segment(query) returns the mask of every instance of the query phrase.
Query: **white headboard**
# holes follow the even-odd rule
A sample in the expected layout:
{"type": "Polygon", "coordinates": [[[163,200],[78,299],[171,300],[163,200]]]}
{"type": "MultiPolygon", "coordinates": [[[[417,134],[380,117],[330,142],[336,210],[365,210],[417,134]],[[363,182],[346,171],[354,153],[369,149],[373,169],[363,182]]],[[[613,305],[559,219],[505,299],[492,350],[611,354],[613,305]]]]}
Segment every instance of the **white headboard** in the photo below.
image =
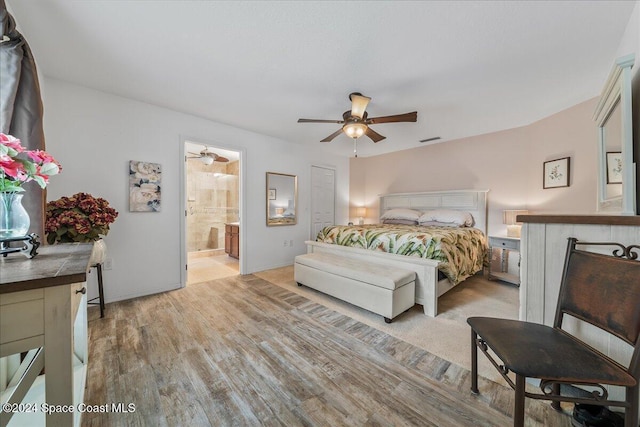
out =
{"type": "Polygon", "coordinates": [[[487,194],[489,190],[450,190],[448,191],[437,191],[406,193],[397,193],[380,195],[380,217],[386,210],[397,208],[406,208],[421,211],[440,209],[449,209],[470,212],[473,216],[475,220],[475,227],[487,234],[487,194]]]}

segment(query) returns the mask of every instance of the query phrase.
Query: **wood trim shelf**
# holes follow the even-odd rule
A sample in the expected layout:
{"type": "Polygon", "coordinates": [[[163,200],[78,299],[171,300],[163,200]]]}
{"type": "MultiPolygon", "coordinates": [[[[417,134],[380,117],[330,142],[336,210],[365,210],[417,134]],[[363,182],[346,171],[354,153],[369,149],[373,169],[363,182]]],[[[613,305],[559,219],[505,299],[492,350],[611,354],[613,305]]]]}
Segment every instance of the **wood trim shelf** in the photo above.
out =
{"type": "Polygon", "coordinates": [[[518,215],[516,221],[524,223],[555,224],[579,224],[614,225],[625,225],[640,226],[640,216],[628,215],[557,215],[518,215]]]}

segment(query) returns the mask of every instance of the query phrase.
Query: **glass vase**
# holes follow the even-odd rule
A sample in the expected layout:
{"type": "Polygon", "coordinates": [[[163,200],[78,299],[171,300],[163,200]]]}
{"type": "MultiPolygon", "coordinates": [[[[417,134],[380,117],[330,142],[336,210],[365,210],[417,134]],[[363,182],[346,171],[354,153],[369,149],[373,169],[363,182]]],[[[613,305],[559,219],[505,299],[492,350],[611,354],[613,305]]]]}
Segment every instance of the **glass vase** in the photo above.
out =
{"type": "Polygon", "coordinates": [[[22,205],[22,200],[23,194],[15,192],[0,192],[0,239],[27,236],[30,224],[30,219],[27,211],[22,205]]]}

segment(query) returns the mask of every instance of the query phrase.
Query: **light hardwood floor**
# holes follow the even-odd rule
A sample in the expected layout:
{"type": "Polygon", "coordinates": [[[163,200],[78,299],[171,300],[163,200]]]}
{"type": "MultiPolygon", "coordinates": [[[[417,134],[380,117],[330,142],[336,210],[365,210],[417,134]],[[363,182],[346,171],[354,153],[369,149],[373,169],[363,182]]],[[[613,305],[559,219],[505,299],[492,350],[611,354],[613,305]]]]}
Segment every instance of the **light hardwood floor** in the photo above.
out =
{"type": "MultiPolygon", "coordinates": [[[[361,425],[416,426],[509,426],[513,391],[481,377],[479,397],[469,393],[469,371],[428,352],[253,275],[223,278],[170,292],[107,305],[106,316],[101,320],[95,307],[90,310],[90,351],[85,402],[91,405],[114,403],[134,403],[137,409],[131,413],[86,413],[81,424],[89,426],[252,426],[256,425],[355,426],[361,425]]],[[[554,412],[547,403],[527,400],[527,426],[570,426],[569,416],[554,412]]]]}
{"type": "Polygon", "coordinates": [[[239,272],[239,262],[237,259],[230,257],[222,251],[210,251],[214,253],[210,255],[194,252],[189,252],[188,257],[187,286],[212,280],[237,275],[239,272]]]}

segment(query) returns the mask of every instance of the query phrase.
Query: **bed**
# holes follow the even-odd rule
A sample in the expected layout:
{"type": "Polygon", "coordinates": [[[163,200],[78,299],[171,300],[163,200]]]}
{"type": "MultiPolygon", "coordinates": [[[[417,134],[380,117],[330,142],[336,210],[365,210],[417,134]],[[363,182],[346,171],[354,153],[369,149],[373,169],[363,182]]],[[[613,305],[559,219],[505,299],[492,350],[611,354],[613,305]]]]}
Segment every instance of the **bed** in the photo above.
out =
{"type": "Polygon", "coordinates": [[[418,211],[451,210],[467,212],[472,215],[475,222],[473,228],[449,230],[439,227],[431,227],[416,229],[408,226],[396,225],[391,226],[396,236],[391,245],[388,238],[381,234],[382,228],[378,225],[357,226],[353,228],[333,227],[326,228],[318,235],[321,241],[306,241],[308,253],[323,252],[393,267],[416,271],[415,303],[423,305],[425,315],[437,316],[437,298],[477,271],[482,271],[486,249],[487,209],[487,190],[454,190],[413,193],[396,193],[379,196],[380,217],[393,209],[409,209],[418,211]],[[428,248],[421,249],[416,243],[417,236],[403,233],[417,233],[435,239],[438,243],[453,233],[457,239],[467,240],[458,235],[467,234],[472,236],[475,247],[481,247],[477,256],[481,260],[465,261],[468,265],[461,269],[457,264],[463,257],[455,251],[468,252],[465,247],[449,249],[450,253],[446,254],[439,253],[438,259],[429,259],[428,248]],[[349,241],[356,243],[350,247],[343,244],[349,241]],[[388,253],[389,246],[393,247],[392,253],[388,253]]]}

